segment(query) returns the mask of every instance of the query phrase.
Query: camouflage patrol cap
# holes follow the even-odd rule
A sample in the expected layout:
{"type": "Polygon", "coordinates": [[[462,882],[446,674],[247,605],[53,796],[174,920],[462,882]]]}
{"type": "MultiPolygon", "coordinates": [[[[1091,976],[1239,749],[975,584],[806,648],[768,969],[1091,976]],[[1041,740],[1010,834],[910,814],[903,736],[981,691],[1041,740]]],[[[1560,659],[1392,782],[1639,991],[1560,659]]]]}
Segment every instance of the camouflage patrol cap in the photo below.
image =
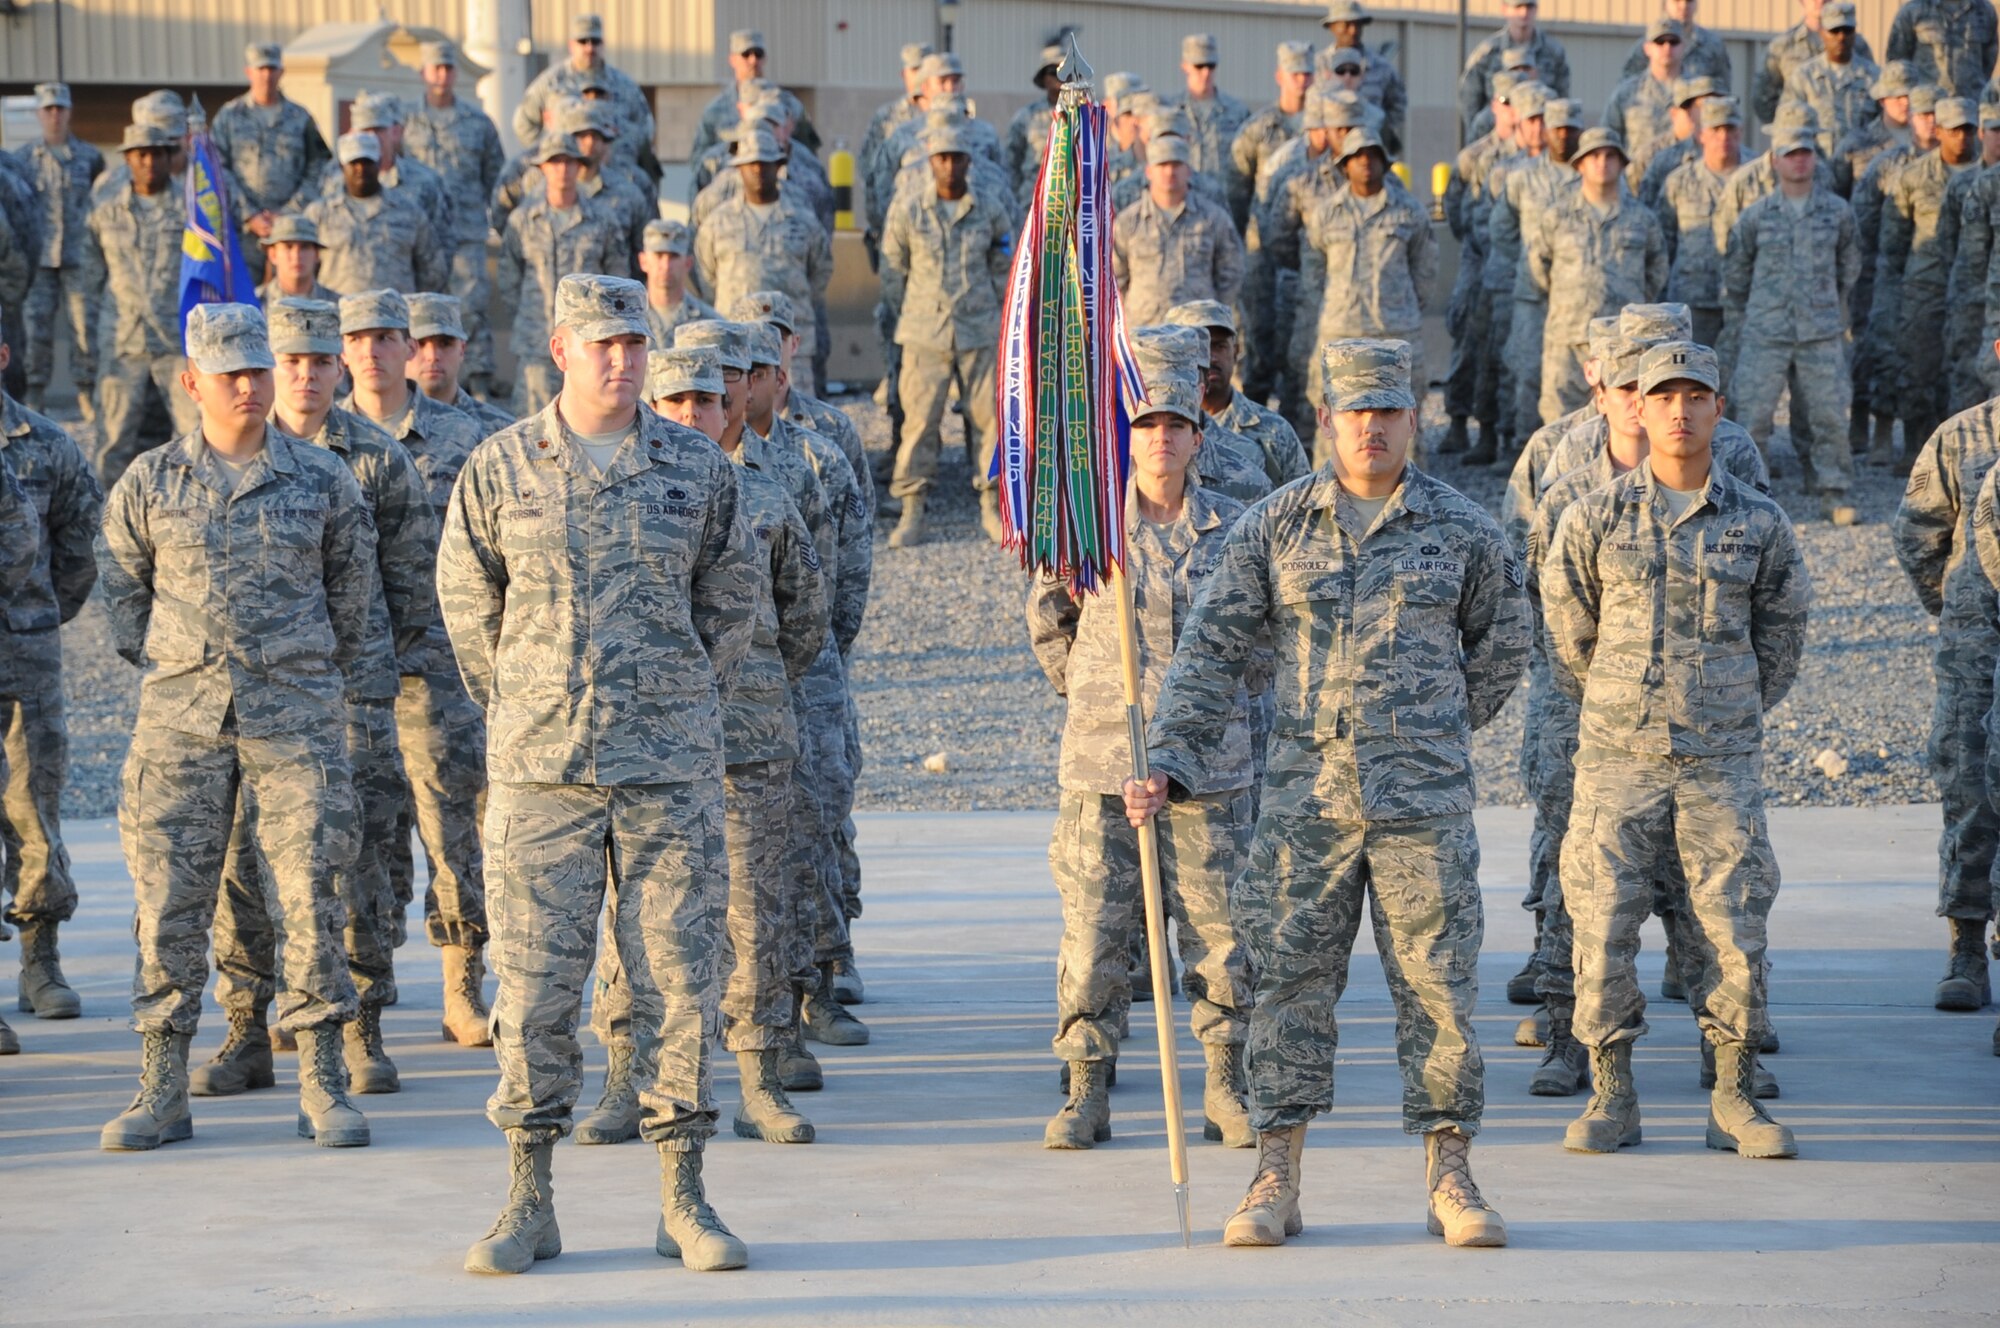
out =
{"type": "Polygon", "coordinates": [[[343,296],[339,303],[340,332],[344,335],[373,330],[408,330],[410,325],[410,308],[401,292],[391,289],[375,289],[343,296]]]}
{"type": "Polygon", "coordinates": [[[748,110],[746,114],[722,133],[721,138],[733,148],[746,134],[753,133],[761,128],[775,136],[775,129],[785,121],[782,110],[776,101],[761,101],[748,110]]]}
{"type": "Polygon", "coordinates": [[[618,112],[611,102],[578,101],[574,120],[570,126],[565,126],[567,132],[576,135],[588,132],[608,140],[619,138],[619,125],[618,112]]]}
{"type": "Polygon", "coordinates": [[[925,58],[920,68],[921,76],[925,79],[954,76],[960,77],[964,75],[963,61],[957,53],[948,51],[942,52],[934,52],[925,58]]]}
{"type": "Polygon", "coordinates": [[[971,155],[972,146],[970,133],[964,121],[960,121],[927,130],[924,139],[924,150],[929,156],[952,155],[971,155]]]}
{"type": "Polygon", "coordinates": [[[1515,45],[1504,48],[1499,64],[1499,69],[1512,72],[1519,69],[1535,67],[1535,58],[1531,49],[1522,45],[1515,45]]]}
{"type": "Polygon", "coordinates": [[[673,331],[673,346],[677,349],[708,349],[716,353],[723,368],[748,372],[750,363],[743,325],[732,321],[717,319],[704,319],[682,324],[673,331]]]}
{"type": "Polygon", "coordinates": [[[1543,116],[1546,129],[1581,127],[1585,119],[1585,111],[1581,102],[1570,98],[1552,97],[1544,101],[1543,116]]]}
{"type": "Polygon", "coordinates": [[[747,358],[752,366],[765,365],[775,368],[782,363],[782,352],[780,340],[776,329],[767,322],[736,322],[742,334],[747,358]]]}
{"type": "Polygon", "coordinates": [[[1057,73],[1066,53],[1060,44],[1050,44],[1042,47],[1030,84],[1038,84],[1043,75],[1057,73]]]}
{"type": "Polygon", "coordinates": [[[1192,122],[1184,109],[1177,105],[1162,105],[1144,117],[1143,132],[1148,139],[1162,135],[1177,136],[1186,139],[1192,134],[1192,122]]]}
{"type": "Polygon", "coordinates": [[[1367,126],[1369,104],[1357,93],[1347,89],[1338,89],[1321,93],[1323,128],[1343,130],[1367,126]]]}
{"type": "Polygon", "coordinates": [[[1689,103],[1705,97],[1710,97],[1725,94],[1728,88],[1720,81],[1712,77],[1677,78],[1673,86],[1673,104],[1678,107],[1684,107],[1689,103]]]}
{"type": "Polygon", "coordinates": [[[187,314],[185,339],[188,355],[198,373],[221,374],[253,369],[275,368],[263,312],[252,305],[233,303],[214,303],[195,305],[187,314]]]}
{"type": "Polygon", "coordinates": [[[1201,402],[1204,372],[1208,363],[1208,339],[1204,331],[1191,327],[1156,325],[1136,329],[1131,343],[1147,398],[1142,402],[1128,397],[1127,410],[1134,420],[1156,413],[1174,414],[1199,426],[1203,421],[1201,402]]]}
{"type": "Polygon", "coordinates": [[[1831,31],[1843,29],[1854,29],[1858,26],[1856,6],[1849,0],[1827,0],[1822,9],[1820,23],[1821,31],[1831,31]]]}
{"type": "Polygon", "coordinates": [[[1789,127],[1774,129],[1770,136],[1770,153],[1775,158],[1802,152],[1817,152],[1817,140],[1815,132],[1806,128],[1789,127]]]}
{"type": "Polygon", "coordinates": [[[1162,105],[1157,96],[1149,90],[1139,89],[1128,93],[1118,101],[1118,115],[1121,117],[1129,115],[1143,119],[1159,112],[1162,105]]]}
{"type": "Polygon", "coordinates": [[[1321,48],[1315,58],[1316,71],[1330,75],[1342,65],[1356,65],[1363,74],[1366,70],[1366,57],[1362,51],[1354,47],[1321,48]]]}
{"type": "Polygon", "coordinates": [[[1885,100],[1900,96],[1909,96],[1917,84],[1913,66],[1907,61],[1896,60],[1887,62],[1869,89],[1870,96],[1877,100],[1885,100]]]}
{"type": "Polygon", "coordinates": [[[1229,305],[1213,300],[1195,300],[1176,305],[1167,312],[1166,320],[1169,325],[1204,328],[1211,331],[1220,330],[1234,336],[1237,330],[1234,314],[1229,305]]]}
{"type": "Polygon", "coordinates": [[[557,286],[553,327],[573,330],[583,341],[596,342],[631,335],[648,337],[646,288],[640,283],[626,278],[595,274],[572,274],[562,277],[557,286]]]}
{"type": "Polygon", "coordinates": [[[1383,153],[1386,162],[1387,152],[1378,134],[1364,127],[1349,129],[1336,157],[1336,165],[1343,163],[1348,159],[1372,148],[1383,153]]]}
{"type": "Polygon", "coordinates": [[[1147,86],[1141,75],[1128,71],[1116,71],[1104,77],[1101,85],[1103,99],[1107,102],[1116,102],[1133,93],[1147,90],[1147,86]]]}
{"type": "Polygon", "coordinates": [[[35,102],[37,109],[50,108],[68,108],[73,105],[71,91],[67,84],[60,82],[44,82],[36,85],[34,89],[35,102]]]}
{"type": "Polygon", "coordinates": [[[1818,114],[1810,105],[1802,101],[1790,100],[1780,104],[1771,124],[1763,128],[1767,137],[1786,130],[1804,130],[1815,133],[1819,127],[1818,114]]]}
{"type": "Polygon", "coordinates": [[[1910,111],[1916,114],[1934,114],[1936,106],[1943,95],[1939,88],[1932,84],[1920,84],[1910,91],[1910,111]]]}
{"type": "Polygon", "coordinates": [[[1552,90],[1536,82],[1531,81],[1517,85],[1509,96],[1509,102],[1521,118],[1538,118],[1544,115],[1548,96],[1552,90]]]}
{"type": "Polygon", "coordinates": [[[1505,71],[1493,73],[1490,80],[1491,100],[1505,104],[1514,88],[1518,86],[1524,81],[1522,77],[1505,71]]]}
{"type": "Polygon", "coordinates": [[[1978,107],[1970,98],[1946,97],[1936,102],[1935,115],[1938,129],[1973,127],[1978,123],[1978,107]]]}
{"type": "Polygon", "coordinates": [[[1323,344],[1319,355],[1323,397],[1328,410],[1336,412],[1414,408],[1418,403],[1411,387],[1412,351],[1408,342],[1392,339],[1338,339],[1323,344]]]}
{"type": "Polygon", "coordinates": [[[450,40],[430,40],[422,43],[420,47],[420,59],[422,67],[443,66],[457,67],[457,49],[450,40]]]}
{"type": "Polygon", "coordinates": [[[1670,39],[1677,43],[1684,43],[1686,39],[1685,29],[1680,22],[1663,14],[1655,17],[1648,25],[1645,33],[1644,42],[1648,44],[1670,39]]]}
{"type": "Polygon", "coordinates": [[[902,68],[908,71],[914,71],[921,68],[925,59],[933,53],[934,47],[929,42],[911,42],[903,45],[900,52],[902,68]]]}
{"type": "Polygon", "coordinates": [[[340,355],[342,348],[340,311],[332,302],[299,297],[286,296],[272,300],[266,311],[269,346],[273,353],[297,355],[340,355]]]}
{"type": "Polygon", "coordinates": [[[1327,15],[1322,21],[1322,27],[1328,27],[1337,22],[1367,24],[1373,22],[1373,17],[1358,0],[1333,0],[1329,5],[1327,15]]]}
{"type": "Polygon", "coordinates": [[[1684,380],[1696,382],[1715,392],[1720,386],[1719,360],[1714,350],[1687,340],[1679,340],[1656,345],[1647,351],[1640,364],[1638,382],[1642,393],[1651,393],[1664,384],[1684,380]]]}
{"type": "Polygon", "coordinates": [[[786,155],[774,134],[760,126],[748,134],[739,136],[730,158],[732,166],[768,162],[783,162],[786,155]]]}
{"type": "Polygon", "coordinates": [[[537,166],[555,160],[565,158],[581,162],[586,160],[586,155],[573,135],[556,131],[550,131],[544,133],[535,146],[531,160],[537,166]]]}
{"type": "Polygon", "coordinates": [[[1981,130],[2000,128],[2000,104],[1982,101],[1979,110],[1979,126],[1981,130]]]}
{"type": "Polygon", "coordinates": [[[1586,335],[1587,355],[1594,360],[1601,360],[1607,347],[1620,333],[1620,317],[1615,315],[1595,317],[1588,321],[1586,335]]]}
{"type": "Polygon", "coordinates": [[[468,338],[463,322],[461,301],[455,296],[431,292],[417,292],[407,296],[409,321],[408,332],[413,340],[423,340],[435,337],[451,337],[462,341],[468,338]]]}
{"type": "MultiPolygon", "coordinates": [[[[578,96],[588,100],[587,94],[595,92],[607,97],[613,93],[615,87],[603,72],[593,68],[579,75],[574,85],[578,96]]],[[[752,79],[746,87],[768,87],[771,85],[760,79],[752,79]]]]}
{"type": "Polygon", "coordinates": [[[272,221],[269,233],[260,239],[260,244],[266,248],[279,243],[293,243],[308,244],[324,248],[316,222],[303,214],[287,213],[276,216],[272,221]]]}
{"type": "Polygon", "coordinates": [[[692,232],[685,222],[656,218],[647,222],[643,231],[642,251],[650,253],[665,253],[684,256],[692,252],[692,232]]]}
{"type": "Polygon", "coordinates": [[[683,348],[677,347],[653,351],[648,354],[644,392],[645,398],[652,401],[691,392],[710,393],[719,396],[725,392],[720,358],[712,348],[683,348]]]}
{"type": "Polygon", "coordinates": [[[133,124],[125,127],[119,150],[123,152],[164,149],[169,150],[179,147],[179,136],[155,125],[133,124]]]}
{"type": "Polygon", "coordinates": [[[793,303],[785,293],[774,290],[762,290],[749,293],[737,299],[727,310],[727,316],[732,320],[743,323],[761,322],[773,325],[787,335],[797,334],[798,321],[793,303]]]}
{"type": "Polygon", "coordinates": [[[337,155],[341,166],[363,159],[379,162],[381,154],[380,142],[376,134],[369,131],[351,131],[339,136],[337,143],[337,155]]]}
{"type": "Polygon", "coordinates": [[[1690,307],[1683,303],[1661,303],[1639,304],[1626,304],[1612,321],[1616,332],[1620,335],[1653,344],[1692,340],[1692,319],[1690,307]]]}
{"type": "Polygon", "coordinates": [[[1605,343],[1599,355],[1599,383],[1606,387],[1621,388],[1633,386],[1639,380],[1641,364],[1652,346],[1648,343],[1628,336],[1614,336],[1605,343]]]}
{"type": "Polygon", "coordinates": [[[1739,126],[1743,123],[1740,104],[1733,96],[1714,96],[1703,102],[1699,110],[1699,127],[1704,130],[1729,126],[1739,126]]]}
{"type": "Polygon", "coordinates": [[[177,93],[164,89],[148,93],[132,102],[131,113],[133,122],[164,129],[176,137],[187,133],[187,120],[185,104],[177,93]]]}
{"type": "Polygon", "coordinates": [[[1178,136],[1160,135],[1152,138],[1146,148],[1146,161],[1149,166],[1154,165],[1177,163],[1185,164],[1189,161],[1188,144],[1178,136]]]}
{"type": "Polygon", "coordinates": [[[353,103],[350,114],[350,127],[359,131],[393,127],[402,123],[405,117],[400,98],[389,92],[370,92],[361,94],[353,103]]]}
{"type": "Polygon", "coordinates": [[[930,98],[924,121],[927,128],[935,128],[957,123],[969,117],[969,105],[963,97],[954,94],[930,98]]]}
{"type": "Polygon", "coordinates": [[[732,55],[742,55],[752,51],[764,52],[768,50],[762,31],[753,29],[743,29],[730,32],[729,50],[732,55]]]}
{"type": "Polygon", "coordinates": [[[1292,41],[1279,43],[1276,49],[1276,64],[1279,72],[1288,74],[1311,73],[1313,65],[1313,47],[1311,43],[1292,41]]]}
{"type": "Polygon", "coordinates": [[[1304,131],[1327,128],[1328,98],[1323,89],[1315,87],[1308,90],[1300,114],[1300,129],[1304,131]]]}
{"type": "Polygon", "coordinates": [[[1181,48],[1181,63],[1193,66],[1213,66],[1219,63],[1219,43],[1211,33],[1195,33],[1183,37],[1181,48]]]}
{"type": "Polygon", "coordinates": [[[1577,148],[1571,159],[1571,166],[1580,166],[1581,162],[1592,153],[1602,150],[1616,151],[1624,160],[1630,160],[1622,137],[1617,130],[1599,125],[1585,130],[1580,136],[1577,148]]]}
{"type": "Polygon", "coordinates": [[[246,45],[244,52],[245,68],[283,68],[282,47],[276,43],[260,43],[254,42],[246,45]]]}
{"type": "Polygon", "coordinates": [[[582,13],[572,17],[569,29],[569,36],[571,40],[590,39],[603,40],[604,30],[601,16],[593,13],[582,13]]]}

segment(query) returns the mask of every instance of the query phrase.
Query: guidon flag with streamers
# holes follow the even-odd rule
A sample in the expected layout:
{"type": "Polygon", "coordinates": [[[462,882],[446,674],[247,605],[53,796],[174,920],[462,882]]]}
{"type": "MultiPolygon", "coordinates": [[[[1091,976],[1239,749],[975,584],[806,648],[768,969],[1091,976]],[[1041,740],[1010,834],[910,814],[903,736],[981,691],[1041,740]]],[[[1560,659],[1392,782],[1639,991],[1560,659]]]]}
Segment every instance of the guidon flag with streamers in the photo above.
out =
{"type": "Polygon", "coordinates": [[[255,283],[243,257],[230,203],[226,174],[219,168],[198,99],[191,108],[192,136],[184,187],[186,216],[183,235],[179,309],[184,341],[187,316],[196,305],[210,303],[259,304],[255,283]]]}
{"type": "Polygon", "coordinates": [[[1005,547],[1018,549],[1025,569],[1062,578],[1073,591],[1096,591],[1124,559],[1124,513],[1130,421],[1126,400],[1145,401],[1143,384],[1129,344],[1113,270],[1107,112],[1091,98],[1091,73],[1072,41],[1058,72],[1064,86],[1052,120],[1034,198],[1021,234],[1004,298],[997,376],[999,436],[991,477],[997,481],[1005,547]]]}

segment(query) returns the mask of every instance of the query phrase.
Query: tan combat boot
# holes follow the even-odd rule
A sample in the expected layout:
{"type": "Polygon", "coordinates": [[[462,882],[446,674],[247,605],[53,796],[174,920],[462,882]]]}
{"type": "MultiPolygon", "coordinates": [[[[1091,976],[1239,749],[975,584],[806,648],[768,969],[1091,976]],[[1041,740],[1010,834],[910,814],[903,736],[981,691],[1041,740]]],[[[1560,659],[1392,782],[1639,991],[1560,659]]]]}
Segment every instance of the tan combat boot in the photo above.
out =
{"type": "Polygon", "coordinates": [[[1069,1064],[1069,1098],[1045,1128],[1044,1148],[1058,1150],[1089,1149],[1112,1138],[1108,1101],[1108,1080],[1107,1063],[1102,1061],[1076,1061],[1069,1064]]]}
{"type": "Polygon", "coordinates": [[[491,1047],[490,1013],[483,999],[482,985],[485,970],[480,949],[453,945],[442,947],[444,1007],[442,1034],[446,1041],[469,1047],[491,1047]]]}
{"type": "Polygon", "coordinates": [[[1639,1145],[1642,1139],[1639,1105],[1631,1069],[1632,1041],[1622,1040],[1608,1046],[1589,1048],[1590,1070],[1594,1091],[1583,1115],[1568,1126],[1564,1142],[1566,1150],[1588,1153],[1616,1153],[1621,1148],[1639,1145]]]}
{"type": "Polygon", "coordinates": [[[1979,1010],[1991,1001],[1990,969],[1984,943],[1984,922],[1975,919],[1949,918],[1951,941],[1947,972],[1937,986],[1934,1003],[1936,1010],[1969,1012],[1979,1010]]]}
{"type": "Polygon", "coordinates": [[[21,924],[20,932],[22,962],[19,983],[18,1008],[47,1020],[73,1019],[80,1015],[80,998],[67,983],[61,970],[57,945],[57,922],[44,920],[21,924]]]}
{"type": "Polygon", "coordinates": [[[1425,1135],[1428,1200],[1427,1231],[1443,1237],[1453,1247],[1504,1247],[1508,1241],[1504,1221],[1484,1200],[1469,1171],[1470,1138],[1454,1129],[1442,1129],[1425,1135]]]}
{"type": "Polygon", "coordinates": [[[868,1027],[838,1002],[833,993],[832,963],[819,964],[819,979],[816,987],[807,991],[801,1005],[802,1034],[807,1039],[827,1045],[846,1046],[868,1045],[872,1037],[868,1027]]]}
{"type": "Polygon", "coordinates": [[[1531,1081],[1530,1094],[1537,1096],[1573,1096],[1589,1081],[1588,1052],[1574,1039],[1570,1019],[1552,1017],[1546,1052],[1531,1081]]]}
{"type": "Polygon", "coordinates": [[[1861,520],[1858,510],[1848,499],[1844,491],[1827,491],[1820,494],[1820,509],[1822,519],[1836,527],[1842,528],[1854,526],[1861,520]]]}
{"type": "Polygon", "coordinates": [[[991,488],[980,490],[980,505],[982,529],[992,543],[1001,544],[1005,536],[1005,528],[1001,518],[998,501],[998,490],[991,488]]]}
{"type": "Polygon", "coordinates": [[[744,1268],[748,1261],[746,1246],[729,1230],[706,1200],[702,1180],[702,1151],[677,1151],[662,1143],[659,1148],[662,1166],[662,1211],[656,1233],[656,1252],[664,1257],[679,1258],[690,1271],[716,1271],[744,1268]]]}
{"type": "Polygon", "coordinates": [[[579,1145],[605,1145],[618,1143],[638,1137],[640,1112],[635,1079],[635,1051],[630,1045],[615,1043],[607,1046],[608,1064],[603,1093],[596,1108],[577,1122],[573,1137],[579,1145]]]}
{"type": "Polygon", "coordinates": [[[824,1082],[822,1067],[803,1040],[799,1003],[795,998],[787,1042],[781,1049],[780,1061],[781,1083],[787,1092],[813,1092],[822,1090],[824,1082]]]}
{"type": "Polygon", "coordinates": [[[381,1006],[363,1004],[354,1020],[343,1027],[343,1053],[352,1091],[358,1094],[387,1094],[401,1091],[399,1075],[383,1044],[381,1028],[381,1006]]]}
{"type": "Polygon", "coordinates": [[[1204,1044],[1207,1066],[1203,1098],[1205,1119],[1204,1139],[1218,1141],[1231,1148],[1248,1148],[1256,1146],[1256,1133],[1251,1127],[1244,1099],[1243,1046],[1204,1044]]]}
{"type": "Polygon", "coordinates": [[[865,985],[856,965],[852,959],[833,961],[833,990],[835,998],[841,1005],[856,1005],[865,1003],[865,985]]]}
{"type": "Polygon", "coordinates": [[[342,1055],[343,1032],[341,1024],[325,1023],[296,1031],[299,1053],[300,1108],[297,1117],[298,1136],[313,1140],[321,1147],[364,1147],[371,1142],[370,1128],[365,1116],[349,1101],[347,1068],[342,1055]]]}
{"type": "Polygon", "coordinates": [[[1791,1130],[1771,1119],[1753,1096],[1755,1051],[1749,1043],[1725,1043],[1715,1048],[1717,1075],[1706,1133],[1706,1144],[1711,1149],[1734,1151],[1746,1158],[1796,1158],[1798,1149],[1791,1130]]]}
{"type": "Polygon", "coordinates": [[[1538,1006],[1531,1014],[1522,1018],[1516,1026],[1514,1037],[1515,1045],[1527,1047],[1543,1047],[1547,1045],[1551,1030],[1551,1017],[1546,1006],[1538,1006]]]}
{"type": "Polygon", "coordinates": [[[779,1048],[766,1048],[737,1053],[742,1092],[742,1103],[734,1119],[734,1132],[741,1137],[787,1144],[813,1143],[815,1136],[814,1126],[789,1100],[782,1085],[779,1048]]]}
{"type": "MultiPolygon", "coordinates": [[[[1754,1095],[1758,1100],[1777,1100],[1780,1096],[1780,1089],[1774,1075],[1763,1066],[1760,1059],[1753,1057],[1754,1095]]],[[[1717,1081],[1717,1072],[1714,1046],[1704,1038],[1700,1047],[1701,1068],[1698,1085],[1704,1089],[1713,1089],[1717,1081]]]]}
{"type": "Polygon", "coordinates": [[[165,1031],[149,1031],[143,1034],[141,1086],[130,1107],[103,1127],[99,1145],[106,1151],[149,1151],[167,1143],[187,1140],[193,1135],[187,1088],[187,1059],[191,1035],[165,1031]]]}
{"type": "Polygon", "coordinates": [[[1299,1205],[1300,1174],[1305,1125],[1258,1133],[1259,1158],[1256,1173],[1243,1199],[1224,1227],[1225,1246],[1277,1246],[1303,1231],[1299,1205]]]}
{"type": "Polygon", "coordinates": [[[561,1239],[553,1206],[552,1167],[555,1133],[512,1129],[506,1131],[510,1155],[511,1180],[507,1203],[486,1236],[470,1247],[463,1266],[469,1272],[487,1274],[514,1274],[527,1271],[536,1261],[557,1257],[561,1252],[561,1239]]]}
{"type": "Polygon", "coordinates": [[[921,493],[913,493],[903,497],[901,514],[887,541],[891,548],[913,547],[924,542],[926,533],[924,512],[925,496],[921,493]]]}
{"type": "Polygon", "coordinates": [[[273,1087],[275,1083],[271,1043],[266,1024],[266,1009],[262,1001],[252,1005],[227,1009],[229,1032],[224,1042],[209,1062],[193,1070],[190,1075],[190,1093],[199,1096],[221,1096],[236,1095],[252,1089],[273,1087]]]}

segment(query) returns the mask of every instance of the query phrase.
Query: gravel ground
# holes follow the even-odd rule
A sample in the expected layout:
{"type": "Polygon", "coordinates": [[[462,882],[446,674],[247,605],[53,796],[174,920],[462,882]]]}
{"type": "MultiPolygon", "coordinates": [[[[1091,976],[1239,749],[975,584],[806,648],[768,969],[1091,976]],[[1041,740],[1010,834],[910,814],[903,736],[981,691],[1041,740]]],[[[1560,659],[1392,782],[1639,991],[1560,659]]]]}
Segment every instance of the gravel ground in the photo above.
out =
{"type": "MultiPolygon", "coordinates": [[[[932,539],[915,549],[889,549],[878,533],[874,596],[856,654],[854,673],[865,758],[858,805],[869,810],[1033,809],[1052,806],[1063,709],[1027,648],[1021,609],[1026,582],[1015,560],[988,544],[980,530],[957,423],[946,423],[947,451],[930,508],[932,539]],[[924,760],[941,753],[944,773],[925,771],[924,760]]],[[[1934,688],[1929,663],[1934,634],[1897,564],[1887,532],[1902,486],[1885,471],[1863,468],[1855,493],[1865,524],[1838,531],[1817,520],[1782,431],[1772,449],[1782,472],[1776,491],[1796,520],[1816,591],[1813,622],[1801,680],[1770,720],[1765,783],[1772,803],[1834,805],[1918,802],[1936,798],[1924,755],[1934,688]],[[1829,780],[1813,763],[1829,747],[1849,762],[1843,777],[1829,780]]],[[[64,806],[71,817],[109,816],[115,811],[119,767],[136,713],[136,673],[111,651],[96,601],[65,630],[66,674],[72,729],[72,769],[64,806]]],[[[1482,800],[1491,804],[1527,801],[1515,771],[1524,705],[1516,700],[1474,741],[1482,800]]],[[[1495,509],[1504,475],[1439,458],[1437,474],[1495,509]]],[[[888,448],[887,419],[866,397],[845,400],[872,452],[888,448]]],[[[1430,424],[1442,427],[1433,396],[1430,424]]]]}

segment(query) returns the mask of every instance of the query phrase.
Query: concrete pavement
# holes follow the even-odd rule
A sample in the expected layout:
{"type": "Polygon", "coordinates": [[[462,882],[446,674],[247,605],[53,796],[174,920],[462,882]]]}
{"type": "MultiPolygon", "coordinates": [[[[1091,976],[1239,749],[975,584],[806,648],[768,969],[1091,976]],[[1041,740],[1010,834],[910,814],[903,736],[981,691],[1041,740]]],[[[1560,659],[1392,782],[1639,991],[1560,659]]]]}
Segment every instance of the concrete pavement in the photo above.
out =
{"type": "MultiPolygon", "coordinates": [[[[377,1142],[365,1151],[317,1150],[293,1135],[293,1058],[281,1057],[278,1090],[196,1103],[196,1138],[145,1156],[100,1153],[96,1131],[131,1095],[139,1044],[125,1027],[130,895],[110,824],[72,827],[85,912],[63,933],[68,970],[86,1002],[83,1020],[49,1024],[9,1012],[25,1054],[0,1060],[1,1323],[452,1323],[1147,1324],[1457,1323],[1967,1323],[1994,1316],[2000,1293],[2000,1062],[1988,1052],[1995,1014],[1944,1015],[1929,1008],[1946,935],[1934,909],[1936,808],[1779,809],[1771,819],[1786,880],[1773,923],[1776,1114],[1799,1133],[1801,1160],[1757,1163],[1704,1149],[1692,1018],[1661,1003],[1637,1058],[1647,1140],[1617,1158],[1567,1155],[1559,1138],[1582,1101],[1531,1099],[1525,1089],[1538,1053],[1513,1047],[1504,987],[1531,939],[1520,908],[1529,815],[1507,807],[1480,813],[1488,921],[1481,1027],[1488,1059],[1488,1111],[1474,1169],[1513,1234],[1507,1251],[1448,1250],[1422,1230],[1421,1148],[1399,1131],[1391,1007],[1364,927],[1343,1017],[1336,1110],[1312,1127],[1304,1169],[1305,1236],[1282,1250],[1225,1251],[1218,1237],[1255,1157],[1199,1141],[1199,1048],[1183,1034],[1180,1057],[1190,1116],[1196,1249],[1180,1249],[1168,1183],[1150,1011],[1140,1006],[1113,1097],[1115,1140],[1090,1154],[1044,1152],[1040,1129],[1060,1101],[1049,1045],[1059,915],[1045,859],[1048,814],[878,814],[860,819],[867,913],[858,926],[873,1045],[822,1051],[828,1089],[802,1098],[821,1142],[791,1149],[720,1137],[709,1152],[710,1195],[753,1252],[750,1271],[697,1276],[651,1253],[658,1162],[645,1145],[558,1148],[555,1187],[566,1253],[523,1277],[478,1279],[459,1271],[465,1245],[485,1232],[506,1188],[505,1151],[480,1111],[495,1078],[491,1054],[441,1043],[436,960],[420,942],[401,951],[403,1002],[384,1021],[405,1091],[364,1100],[377,1142]]],[[[1641,971],[1657,989],[1660,933],[1651,925],[1641,971]]],[[[212,1009],[194,1053],[204,1059],[223,1033],[212,1009]]],[[[733,1068],[717,1084],[726,1119],[736,1099],[733,1068]]],[[[593,1101],[603,1053],[588,1046],[593,1101]]]]}

